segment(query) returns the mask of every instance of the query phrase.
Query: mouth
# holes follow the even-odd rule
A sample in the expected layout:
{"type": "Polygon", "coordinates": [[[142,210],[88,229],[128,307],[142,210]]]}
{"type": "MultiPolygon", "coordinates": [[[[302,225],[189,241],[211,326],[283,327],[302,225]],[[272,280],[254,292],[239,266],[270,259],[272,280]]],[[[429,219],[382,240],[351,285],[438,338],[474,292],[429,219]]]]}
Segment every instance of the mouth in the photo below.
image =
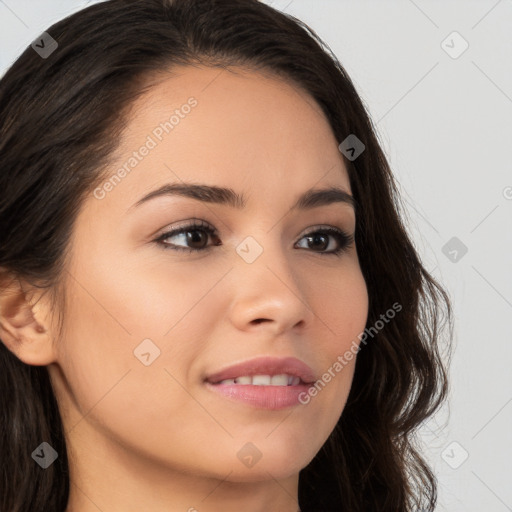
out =
{"type": "Polygon", "coordinates": [[[254,407],[263,409],[276,410],[298,405],[302,394],[306,394],[308,390],[316,380],[312,369],[301,361],[293,357],[285,358],[278,358],[260,357],[230,367],[208,376],[204,379],[204,383],[208,389],[225,398],[254,407]]]}
{"type": "Polygon", "coordinates": [[[269,375],[262,374],[258,375],[248,375],[216,381],[206,380],[213,385],[242,385],[265,386],[291,386],[304,385],[309,383],[303,381],[299,376],[285,374],[269,375]]]}

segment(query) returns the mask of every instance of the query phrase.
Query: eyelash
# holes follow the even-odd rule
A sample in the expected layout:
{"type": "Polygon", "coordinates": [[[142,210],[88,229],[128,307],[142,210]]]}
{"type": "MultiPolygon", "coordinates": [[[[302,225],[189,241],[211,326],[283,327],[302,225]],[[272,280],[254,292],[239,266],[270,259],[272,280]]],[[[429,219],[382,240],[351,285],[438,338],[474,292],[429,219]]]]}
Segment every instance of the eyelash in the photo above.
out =
{"type": "MultiPolygon", "coordinates": [[[[194,221],[193,223],[164,233],[157,238],[155,242],[162,246],[164,250],[186,251],[190,253],[195,252],[200,252],[209,250],[212,246],[200,249],[186,247],[176,246],[163,242],[168,238],[192,231],[202,231],[206,233],[211,237],[218,238],[217,230],[213,228],[208,224],[202,221],[194,221]]],[[[331,227],[315,229],[314,230],[304,234],[301,239],[312,235],[319,234],[331,235],[337,239],[339,246],[337,249],[326,252],[318,251],[312,251],[322,255],[338,256],[349,248],[354,241],[354,237],[339,229],[331,227]]]]}

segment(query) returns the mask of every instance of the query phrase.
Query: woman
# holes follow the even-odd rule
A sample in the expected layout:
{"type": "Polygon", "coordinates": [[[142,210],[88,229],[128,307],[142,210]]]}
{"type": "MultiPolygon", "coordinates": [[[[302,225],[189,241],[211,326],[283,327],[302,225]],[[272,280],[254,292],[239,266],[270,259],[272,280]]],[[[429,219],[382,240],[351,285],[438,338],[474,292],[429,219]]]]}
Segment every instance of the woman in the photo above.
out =
{"type": "Polygon", "coordinates": [[[447,380],[439,349],[441,320],[452,315],[447,295],[422,265],[401,220],[394,180],[364,107],[342,66],[306,25],[255,0],[111,0],[91,6],[54,25],[21,55],[0,81],[1,232],[0,350],[3,425],[1,439],[1,511],[281,511],[388,511],[435,510],[436,479],[412,442],[415,429],[439,407],[447,392],[447,380]]]}

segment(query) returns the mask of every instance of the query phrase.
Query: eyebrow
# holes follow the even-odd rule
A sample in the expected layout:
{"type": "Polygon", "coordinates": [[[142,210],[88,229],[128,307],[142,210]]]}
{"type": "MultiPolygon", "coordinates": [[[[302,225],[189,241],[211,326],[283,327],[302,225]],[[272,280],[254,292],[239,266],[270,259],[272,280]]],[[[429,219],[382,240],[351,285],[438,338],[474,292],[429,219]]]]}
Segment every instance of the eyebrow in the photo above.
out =
{"type": "MultiPolygon", "coordinates": [[[[155,198],[165,196],[180,196],[195,199],[204,202],[230,206],[231,208],[241,209],[245,208],[247,202],[244,196],[239,194],[230,188],[181,182],[183,183],[179,183],[167,184],[147,194],[134,204],[129,210],[139,206],[155,198]]],[[[311,189],[307,191],[300,196],[290,210],[306,210],[336,203],[344,203],[356,210],[356,201],[354,197],[340,187],[330,187],[319,189],[311,189]]]]}

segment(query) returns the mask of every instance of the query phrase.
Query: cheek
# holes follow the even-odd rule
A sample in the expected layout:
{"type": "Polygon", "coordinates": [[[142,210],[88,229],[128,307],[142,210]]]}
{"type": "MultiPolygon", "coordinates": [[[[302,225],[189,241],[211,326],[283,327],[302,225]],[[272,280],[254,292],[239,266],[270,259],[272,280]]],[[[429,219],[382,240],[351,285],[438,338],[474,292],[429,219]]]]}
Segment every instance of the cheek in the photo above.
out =
{"type": "Polygon", "coordinates": [[[348,268],[337,278],[331,279],[322,286],[321,282],[315,283],[314,301],[312,305],[313,309],[319,318],[319,323],[325,327],[326,334],[323,338],[325,345],[324,353],[330,356],[331,361],[335,360],[337,356],[352,346],[354,341],[359,342],[358,335],[364,331],[368,314],[369,301],[366,283],[357,264],[348,268]]]}
{"type": "Polygon", "coordinates": [[[325,335],[318,337],[318,352],[321,356],[322,363],[321,368],[322,373],[310,397],[312,401],[317,401],[318,405],[322,404],[322,408],[326,424],[334,425],[342,411],[350,390],[360,343],[358,336],[364,331],[367,319],[369,302],[366,284],[360,269],[356,267],[335,281],[331,280],[329,286],[324,288],[322,294],[320,287],[315,297],[315,304],[312,309],[318,313],[319,322],[325,335]],[[330,418],[325,417],[330,414],[330,418]]]}
{"type": "Polygon", "coordinates": [[[208,300],[202,300],[226,272],[223,268],[198,277],[196,272],[177,272],[173,267],[156,271],[151,264],[130,265],[126,263],[115,266],[111,264],[97,265],[93,259],[86,259],[72,269],[73,279],[68,283],[64,330],[59,359],[80,414],[84,415],[91,409],[90,417],[120,425],[127,421],[134,429],[143,431],[152,422],[165,422],[165,418],[173,416],[174,425],[187,415],[183,412],[194,407],[189,395],[180,387],[189,385],[189,370],[207,342],[211,326],[218,317],[218,312],[208,300]],[[136,422],[130,416],[136,412],[139,416],[136,422]]]}
{"type": "MultiPolygon", "coordinates": [[[[178,457],[180,450],[168,451],[161,449],[162,444],[166,439],[173,447],[180,445],[179,439],[191,426],[191,418],[204,418],[204,412],[186,390],[188,369],[200,349],[194,342],[195,337],[186,330],[187,322],[178,323],[188,309],[183,301],[178,301],[174,312],[158,310],[157,304],[164,301],[162,296],[155,297],[154,293],[145,292],[135,296],[119,296],[115,319],[98,305],[115,305],[113,290],[97,293],[95,301],[79,287],[68,304],[65,329],[61,343],[60,363],[65,377],[67,397],[61,400],[65,405],[69,428],[76,437],[82,432],[88,432],[88,424],[126,446],[134,446],[151,455],[161,451],[167,458],[178,457]],[[136,350],[144,339],[152,341],[142,350],[136,350]],[[143,353],[149,353],[150,364],[145,366],[143,353]],[[167,337],[162,334],[176,324],[167,337]],[[120,324],[128,325],[128,333],[120,324]],[[183,339],[188,339],[190,343],[183,343],[183,339]],[[160,353],[155,358],[155,349],[160,353]],[[154,302],[147,303],[152,296],[154,302]]],[[[185,459],[187,443],[183,443],[183,459],[185,459]]],[[[171,295],[166,293],[167,305],[171,295]]]]}
{"type": "Polygon", "coordinates": [[[129,259],[125,257],[125,263],[117,266],[114,272],[106,272],[95,267],[90,270],[96,274],[93,285],[98,289],[96,293],[108,305],[108,309],[130,334],[132,339],[143,339],[148,338],[160,340],[164,343],[186,327],[193,328],[197,326],[191,325],[190,318],[199,309],[204,308],[201,304],[213,288],[219,283],[230,268],[227,264],[215,265],[199,261],[185,265],[185,258],[181,261],[155,249],[154,253],[129,259]]]}

